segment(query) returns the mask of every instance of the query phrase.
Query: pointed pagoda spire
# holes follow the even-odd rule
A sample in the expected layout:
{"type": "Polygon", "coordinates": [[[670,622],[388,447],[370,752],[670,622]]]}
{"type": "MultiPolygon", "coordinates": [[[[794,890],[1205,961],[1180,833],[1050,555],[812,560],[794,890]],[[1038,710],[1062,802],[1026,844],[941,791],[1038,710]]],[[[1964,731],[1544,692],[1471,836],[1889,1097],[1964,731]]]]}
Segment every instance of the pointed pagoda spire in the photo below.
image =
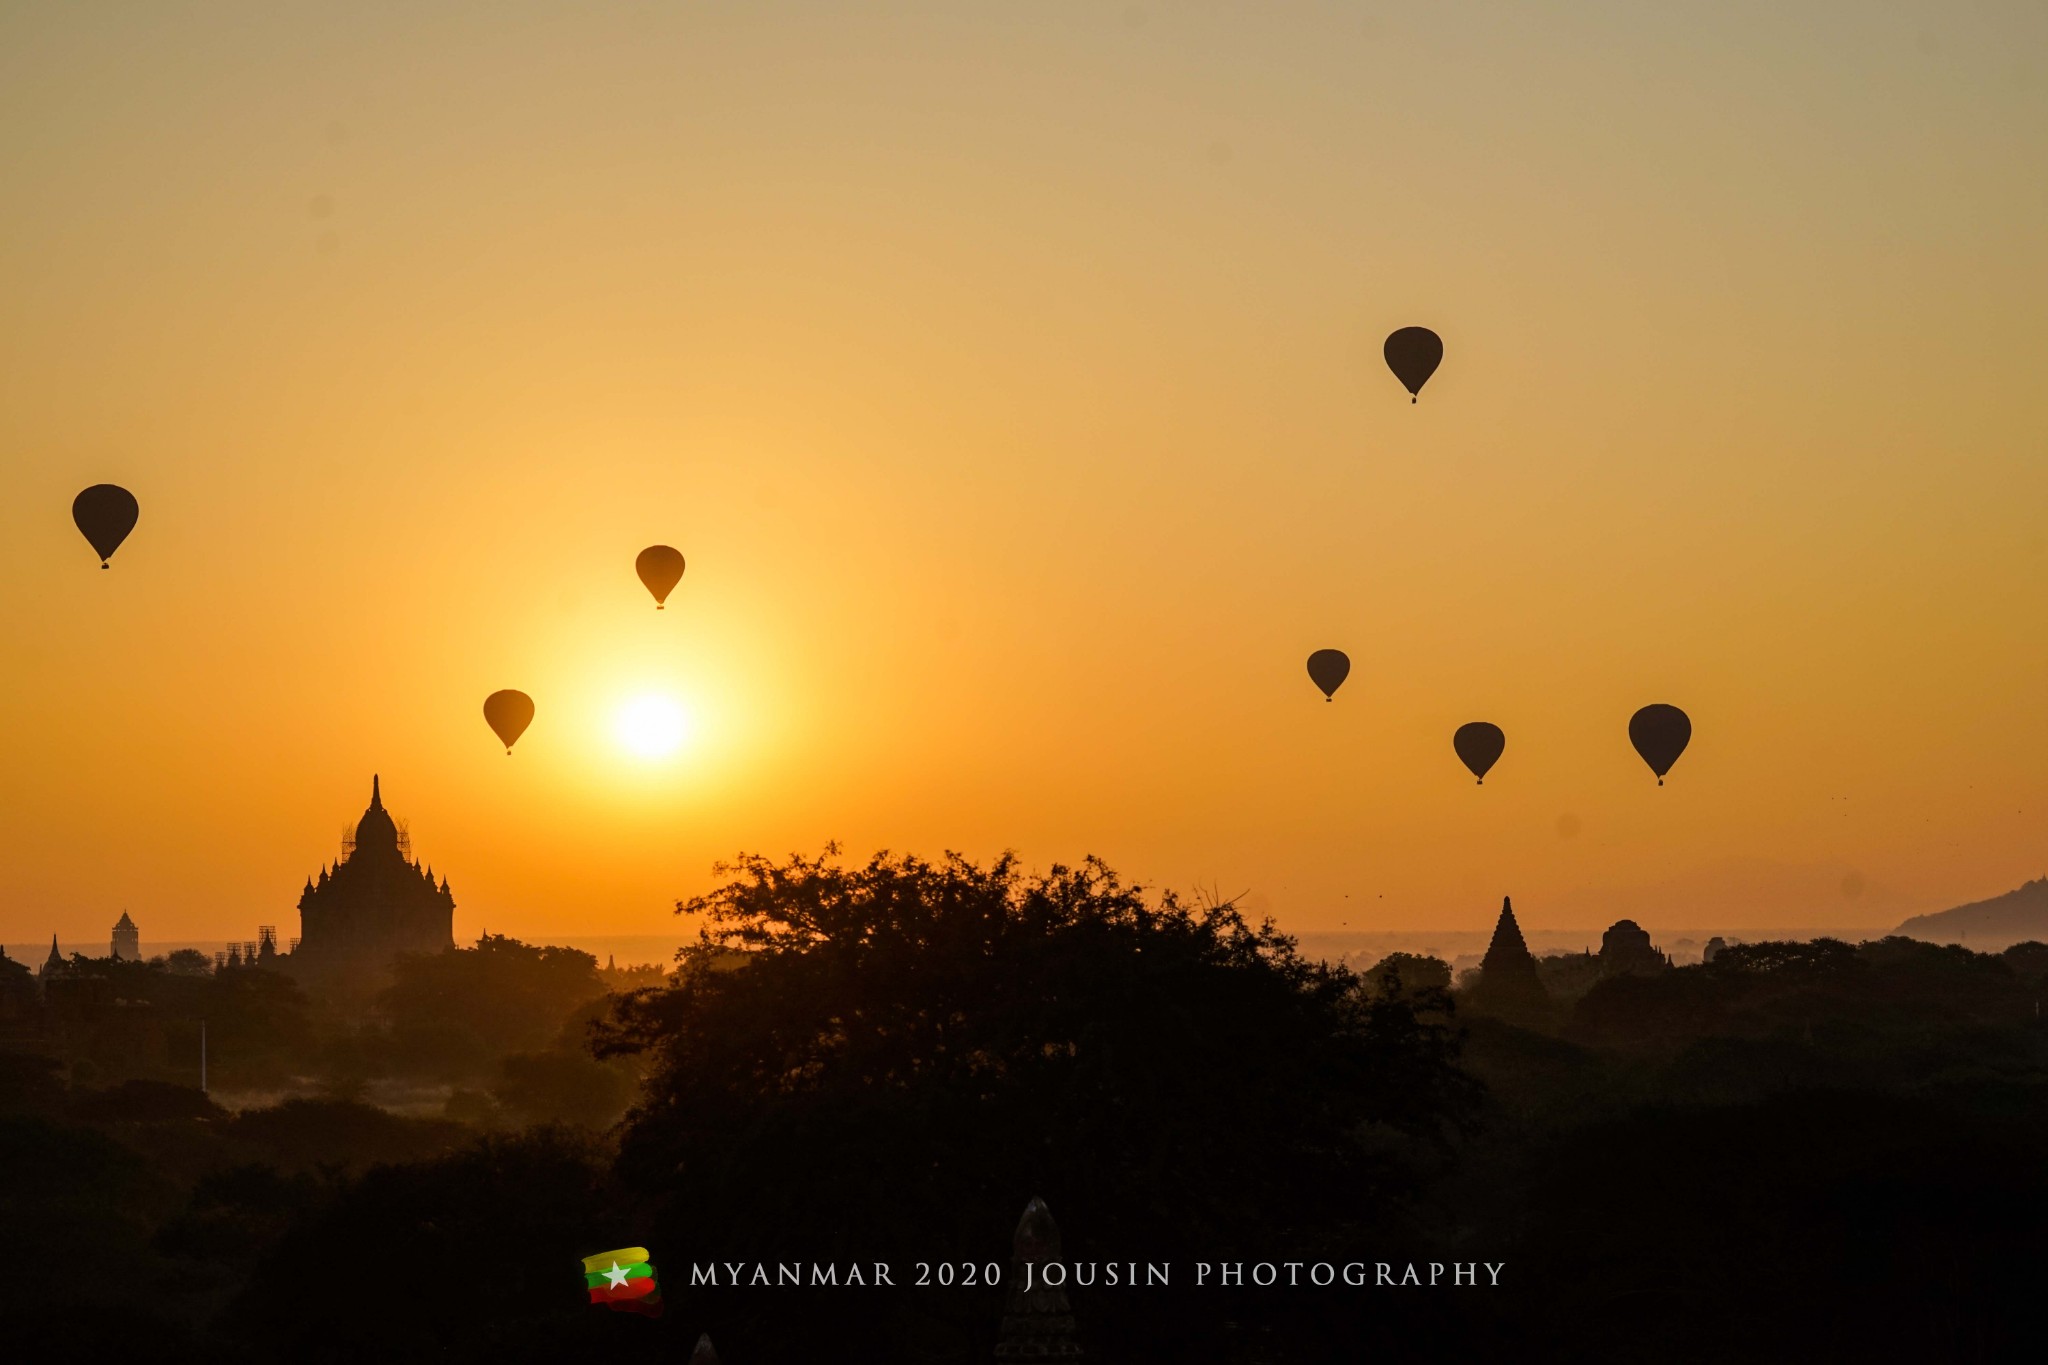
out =
{"type": "Polygon", "coordinates": [[[1511,898],[1504,896],[1502,909],[1484,960],[1485,964],[1490,966],[1513,957],[1530,958],[1530,953],[1511,906],[1511,898]]]}
{"type": "Polygon", "coordinates": [[[1507,1015],[1520,1015],[1539,1010],[1548,1004],[1549,998],[1540,978],[1536,964],[1513,912],[1510,899],[1504,896],[1502,909],[1487,951],[1482,961],[1472,999],[1483,1008],[1507,1015]]]}
{"type": "Polygon", "coordinates": [[[381,801],[380,778],[378,774],[373,774],[373,788],[372,797],[369,809],[374,810],[379,810],[383,809],[381,801]]]}
{"type": "Polygon", "coordinates": [[[53,932],[50,952],[45,965],[52,968],[62,966],[62,959],[59,951],[57,935],[53,932]]]}

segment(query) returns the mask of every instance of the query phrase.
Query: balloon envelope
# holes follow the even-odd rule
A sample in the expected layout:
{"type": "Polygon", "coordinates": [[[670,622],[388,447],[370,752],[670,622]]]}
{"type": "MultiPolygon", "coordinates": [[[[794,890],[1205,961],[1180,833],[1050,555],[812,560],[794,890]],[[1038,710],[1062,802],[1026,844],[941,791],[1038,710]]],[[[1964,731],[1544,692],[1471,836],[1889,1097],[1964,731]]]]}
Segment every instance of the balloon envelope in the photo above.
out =
{"type": "Polygon", "coordinates": [[[535,711],[533,700],[522,692],[508,689],[495,692],[486,698],[483,709],[486,720],[510,754],[512,746],[528,726],[533,718],[535,711]]]}
{"type": "Polygon", "coordinates": [[[1351,666],[1347,655],[1341,651],[1333,649],[1320,649],[1308,656],[1307,667],[1309,675],[1328,700],[1333,699],[1334,693],[1347,677],[1351,666]]]}
{"type": "Polygon", "coordinates": [[[1630,718],[1629,731],[1631,743],[1662,784],[1663,778],[1687,747],[1693,730],[1689,718],[1680,708],[1666,704],[1653,704],[1641,708],[1630,718]]]}
{"type": "Polygon", "coordinates": [[[635,568],[640,579],[657,602],[657,609],[665,609],[665,599],[679,582],[685,571],[685,558],[680,552],[666,545],[656,545],[643,550],[636,558],[635,568]]]}
{"type": "Polygon", "coordinates": [[[135,526],[139,515],[139,506],[133,495],[124,488],[109,484],[99,484],[84,489],[74,500],[72,511],[75,524],[101,558],[103,567],[135,526]]]}
{"type": "Polygon", "coordinates": [[[1411,402],[1441,363],[1443,356],[1443,343],[1436,333],[1426,327],[1412,326],[1399,329],[1388,336],[1382,349],[1387,365],[1411,394],[1411,402]]]}
{"type": "Polygon", "coordinates": [[[1460,727],[1454,734],[1453,743],[1457,755],[1482,784],[1484,777],[1504,751],[1505,741],[1504,733],[1499,727],[1487,722],[1471,722],[1460,727]]]}

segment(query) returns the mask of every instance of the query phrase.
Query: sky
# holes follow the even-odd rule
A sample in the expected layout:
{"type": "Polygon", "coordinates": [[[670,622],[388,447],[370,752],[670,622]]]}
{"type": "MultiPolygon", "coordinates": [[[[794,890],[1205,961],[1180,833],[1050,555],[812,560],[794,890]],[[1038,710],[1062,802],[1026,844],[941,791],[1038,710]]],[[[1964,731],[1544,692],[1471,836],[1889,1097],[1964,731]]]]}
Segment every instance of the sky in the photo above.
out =
{"type": "Polygon", "coordinates": [[[1636,3],[536,3],[6,4],[0,29],[0,940],[99,939],[124,908],[152,941],[296,934],[295,897],[367,803],[371,776],[456,899],[456,936],[660,933],[736,852],[1016,852],[1034,868],[1097,853],[1135,882],[1229,896],[1299,932],[1485,928],[1509,893],[1526,925],[1884,926],[2047,874],[2048,593],[2048,11],[2033,0],[1636,3]],[[72,496],[99,481],[134,490],[142,520],[105,573],[68,518],[72,496]],[[1650,701],[1686,708],[1695,739],[1661,789],[1626,743],[1628,715],[1650,701]],[[1379,359],[1381,338],[1405,324],[1438,330],[1447,358],[1414,405],[1379,359]],[[647,697],[685,720],[680,748],[649,759],[618,740],[620,708],[647,697]],[[1474,718],[1501,725],[1507,752],[1482,787],[1455,761],[1449,736],[1474,718]],[[480,715],[495,689],[529,692],[538,715],[508,759],[480,715]],[[689,570],[660,613],[631,570],[649,543],[682,549],[689,570]],[[1303,666],[1323,646],[1349,652],[1352,676],[1326,705],[1303,666]]]}

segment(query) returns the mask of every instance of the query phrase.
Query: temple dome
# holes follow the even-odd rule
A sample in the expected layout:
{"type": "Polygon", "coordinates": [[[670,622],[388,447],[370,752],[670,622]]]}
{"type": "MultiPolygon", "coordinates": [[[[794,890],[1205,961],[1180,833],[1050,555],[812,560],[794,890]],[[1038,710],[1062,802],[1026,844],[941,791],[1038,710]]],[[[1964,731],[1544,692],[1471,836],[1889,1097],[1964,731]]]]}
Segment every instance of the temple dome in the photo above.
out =
{"type": "Polygon", "coordinates": [[[370,804],[356,827],[355,848],[359,852],[369,849],[389,848],[395,850],[397,846],[398,834],[395,823],[382,804],[378,777],[373,774],[373,790],[370,804]]]}
{"type": "Polygon", "coordinates": [[[329,869],[324,866],[299,897],[300,933],[288,954],[272,954],[295,976],[324,992],[332,990],[350,996],[388,980],[391,960],[401,953],[437,953],[452,947],[453,897],[444,879],[437,888],[419,862],[413,861],[408,834],[382,801],[381,779],[373,778],[370,804],[345,840],[346,855],[329,869]]]}

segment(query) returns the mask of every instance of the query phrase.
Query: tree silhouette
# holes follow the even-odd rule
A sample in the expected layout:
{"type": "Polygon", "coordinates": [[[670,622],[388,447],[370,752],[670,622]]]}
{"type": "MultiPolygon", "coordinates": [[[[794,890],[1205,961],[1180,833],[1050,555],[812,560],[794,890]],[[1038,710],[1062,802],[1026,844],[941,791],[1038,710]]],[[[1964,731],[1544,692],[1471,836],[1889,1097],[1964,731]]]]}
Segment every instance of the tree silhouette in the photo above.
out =
{"type": "MultiPolygon", "coordinates": [[[[1473,1100],[1446,1025],[1422,1021],[1398,992],[1374,991],[1344,969],[1306,960],[1271,925],[1251,926],[1231,904],[1197,907],[1125,886],[1099,861],[1027,875],[1009,855],[990,863],[883,856],[847,867],[830,850],[820,859],[741,859],[726,886],[678,907],[707,919],[697,947],[671,987],[630,996],[600,1033],[603,1051],[650,1053],[654,1070],[622,1136],[621,1174],[659,1202],[673,1236],[738,1259],[1000,1260],[1021,1198],[1035,1191],[1061,1209],[1071,1255],[1182,1259],[1256,1243],[1314,1248],[1375,1224],[1409,1182],[1415,1156],[1446,1140],[1473,1100]]],[[[745,1329],[790,1351],[827,1348],[786,1292],[774,1300],[727,1294],[745,1329]]],[[[986,1333],[991,1304],[962,1295],[917,1295],[920,1311],[958,1318],[966,1338],[986,1333]]],[[[1155,1347],[1173,1326],[1170,1301],[1106,1298],[1102,1312],[1136,1312],[1155,1347]]],[[[833,1334],[860,1329],[844,1315],[907,1312],[906,1302],[875,1294],[832,1300],[833,1334]]]]}
{"type": "Polygon", "coordinates": [[[555,1040],[565,1020],[579,1008],[606,995],[593,955],[573,948],[530,945],[502,935],[484,935],[473,948],[403,956],[394,960],[392,984],[378,997],[378,1010],[389,1026],[389,1064],[393,1069],[462,1078],[491,1074],[504,1055],[541,1049],[555,1040]]]}

